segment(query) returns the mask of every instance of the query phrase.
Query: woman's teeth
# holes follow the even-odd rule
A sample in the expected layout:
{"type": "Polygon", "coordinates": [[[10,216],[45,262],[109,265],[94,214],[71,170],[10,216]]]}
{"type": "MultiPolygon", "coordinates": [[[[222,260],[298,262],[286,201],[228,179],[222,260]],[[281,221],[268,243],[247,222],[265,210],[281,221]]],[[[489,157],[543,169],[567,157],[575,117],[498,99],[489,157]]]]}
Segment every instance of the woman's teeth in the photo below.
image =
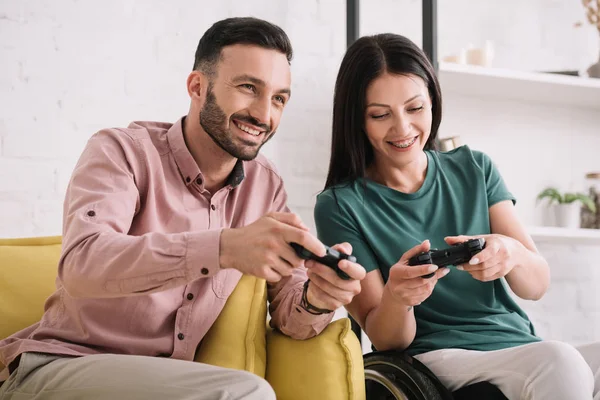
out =
{"type": "Polygon", "coordinates": [[[406,148],[410,146],[416,141],[417,137],[413,137],[413,138],[407,141],[395,142],[388,142],[391,144],[396,147],[401,148],[406,148]]]}
{"type": "Polygon", "coordinates": [[[249,128],[247,126],[236,123],[236,126],[241,130],[250,134],[254,136],[256,136],[260,135],[261,132],[257,130],[249,128]]]}

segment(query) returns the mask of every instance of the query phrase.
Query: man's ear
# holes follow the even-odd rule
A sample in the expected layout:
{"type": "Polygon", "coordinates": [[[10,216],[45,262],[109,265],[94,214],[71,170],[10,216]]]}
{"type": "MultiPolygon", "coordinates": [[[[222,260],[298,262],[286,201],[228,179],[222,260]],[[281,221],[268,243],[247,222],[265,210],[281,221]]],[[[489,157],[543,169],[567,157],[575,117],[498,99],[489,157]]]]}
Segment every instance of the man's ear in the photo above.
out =
{"type": "Polygon", "coordinates": [[[205,74],[201,71],[193,70],[189,75],[187,79],[187,88],[189,96],[193,99],[202,100],[206,94],[206,90],[208,86],[208,80],[205,74]]]}

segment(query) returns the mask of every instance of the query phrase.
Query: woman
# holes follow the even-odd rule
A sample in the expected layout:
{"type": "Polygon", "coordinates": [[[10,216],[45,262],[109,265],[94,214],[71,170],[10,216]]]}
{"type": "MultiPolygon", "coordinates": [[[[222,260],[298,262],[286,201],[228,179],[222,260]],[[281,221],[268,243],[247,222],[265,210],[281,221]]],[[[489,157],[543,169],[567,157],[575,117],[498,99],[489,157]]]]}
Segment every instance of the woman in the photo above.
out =
{"type": "MultiPolygon", "coordinates": [[[[509,290],[523,299],[538,300],[546,292],[550,280],[548,266],[514,212],[515,201],[489,157],[466,146],[444,153],[435,151],[435,142],[442,112],[440,88],[431,65],[422,51],[411,41],[399,35],[384,34],[360,38],[348,50],[342,62],[335,87],[331,160],[325,190],[318,196],[315,213],[318,236],[325,243],[349,242],[358,261],[368,272],[362,283],[362,291],[347,307],[378,350],[395,349],[404,350],[428,366],[451,391],[478,381],[491,381],[510,399],[600,399],[600,342],[576,348],[564,343],[540,340],[527,316],[512,299],[509,290]],[[408,258],[433,247],[441,248],[473,238],[484,238],[487,246],[467,264],[456,268],[439,268],[434,265],[408,266],[408,258]],[[431,279],[421,277],[435,271],[431,279]]],[[[326,290],[337,290],[311,274],[311,281],[326,290]]]]}

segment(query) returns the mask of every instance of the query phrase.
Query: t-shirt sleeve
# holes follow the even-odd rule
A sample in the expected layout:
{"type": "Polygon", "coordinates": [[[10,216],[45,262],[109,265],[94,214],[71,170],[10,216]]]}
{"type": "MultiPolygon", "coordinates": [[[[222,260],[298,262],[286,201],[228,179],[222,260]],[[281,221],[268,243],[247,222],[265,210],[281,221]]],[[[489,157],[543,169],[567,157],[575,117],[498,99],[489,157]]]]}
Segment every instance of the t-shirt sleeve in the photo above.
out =
{"type": "Polygon", "coordinates": [[[473,151],[475,162],[482,171],[484,175],[488,201],[489,207],[490,207],[502,201],[510,200],[516,205],[516,198],[508,189],[499,171],[491,159],[487,154],[481,152],[473,151]]]}
{"type": "Polygon", "coordinates": [[[357,263],[361,265],[369,272],[378,269],[378,264],[377,259],[371,248],[368,244],[363,235],[358,224],[351,214],[345,209],[345,205],[338,202],[333,194],[332,189],[322,193],[318,196],[314,212],[314,217],[317,231],[317,235],[323,244],[330,246],[341,243],[346,242],[350,243],[353,249],[352,253],[357,259],[357,263]]]}

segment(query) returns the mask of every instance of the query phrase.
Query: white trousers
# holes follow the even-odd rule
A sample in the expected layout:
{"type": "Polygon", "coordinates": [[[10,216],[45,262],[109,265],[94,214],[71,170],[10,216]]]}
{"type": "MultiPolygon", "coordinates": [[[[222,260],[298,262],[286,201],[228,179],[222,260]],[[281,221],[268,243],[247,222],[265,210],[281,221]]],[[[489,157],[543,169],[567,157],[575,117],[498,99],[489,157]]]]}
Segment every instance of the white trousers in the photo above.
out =
{"type": "Polygon", "coordinates": [[[184,361],[166,358],[107,354],[86,356],[77,358],[35,353],[24,353],[19,365],[4,384],[0,388],[0,400],[166,400],[276,400],[273,390],[265,380],[247,372],[222,368],[190,361],[184,361]]]}
{"type": "Polygon", "coordinates": [[[509,400],[600,400],[600,342],[574,347],[563,342],[553,341],[544,341],[495,351],[478,351],[458,349],[443,349],[421,354],[415,357],[429,368],[448,389],[453,391],[470,384],[482,381],[488,381],[497,386],[509,400]]]}

